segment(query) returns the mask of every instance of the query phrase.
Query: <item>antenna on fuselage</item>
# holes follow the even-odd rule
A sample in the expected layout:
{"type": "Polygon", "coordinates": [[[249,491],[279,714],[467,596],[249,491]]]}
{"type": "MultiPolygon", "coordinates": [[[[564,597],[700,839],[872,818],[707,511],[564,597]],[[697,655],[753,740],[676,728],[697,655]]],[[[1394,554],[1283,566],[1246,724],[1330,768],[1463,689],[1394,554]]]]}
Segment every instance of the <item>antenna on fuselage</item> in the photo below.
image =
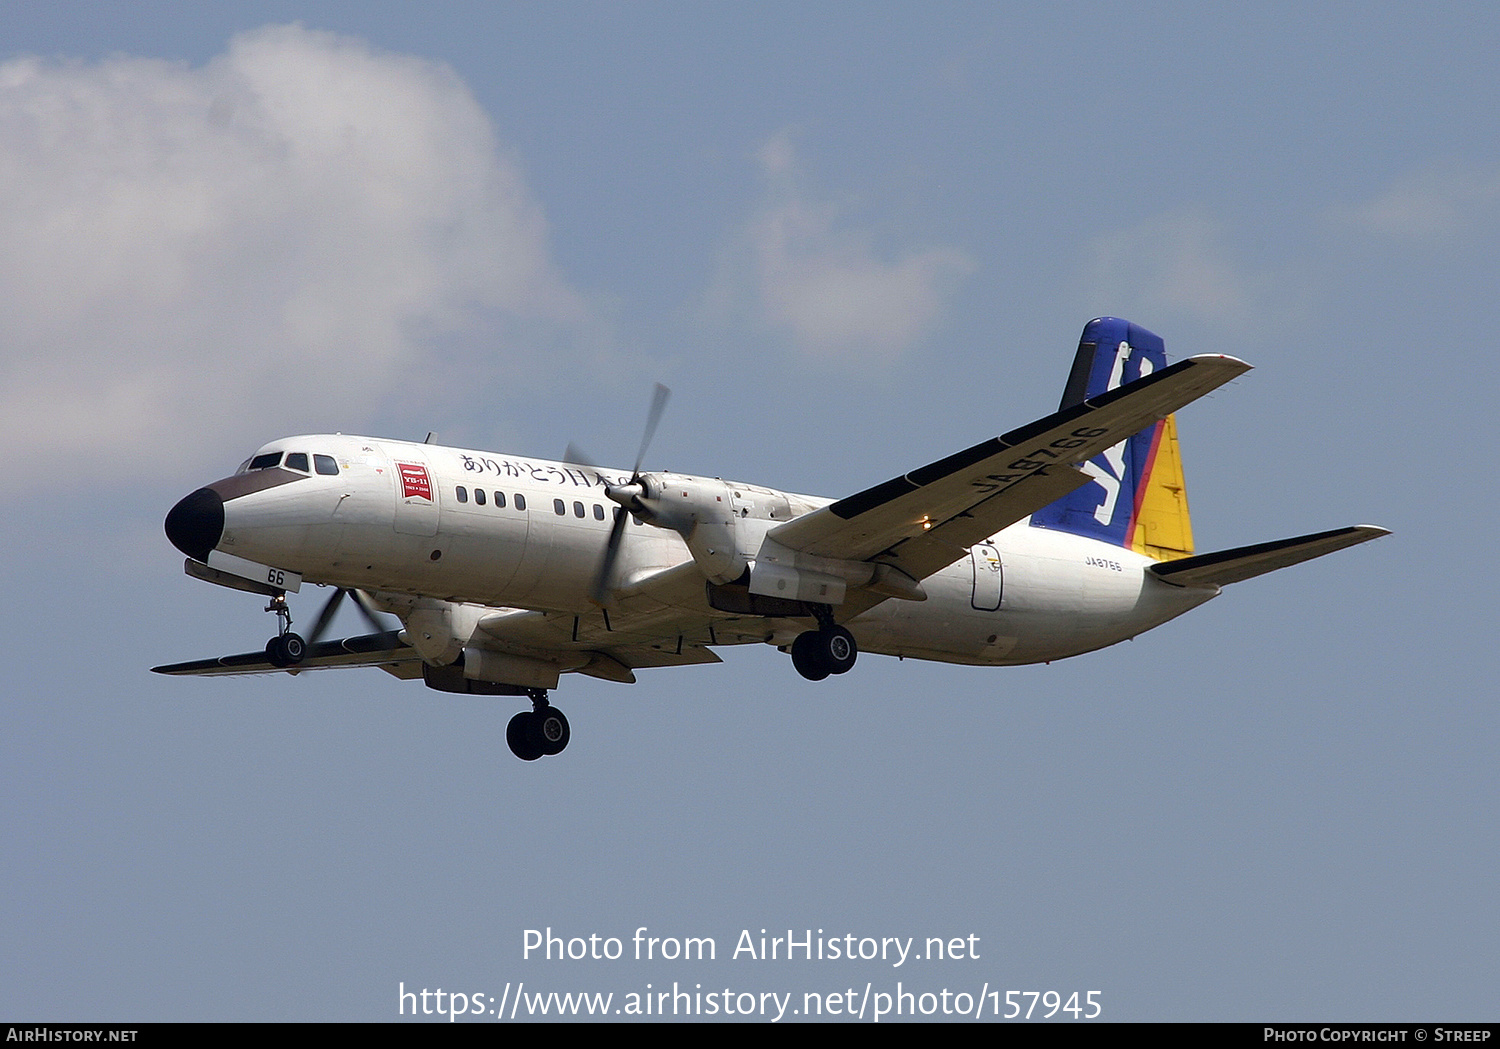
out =
{"type": "Polygon", "coordinates": [[[436,443],[438,435],[436,432],[429,431],[423,443],[430,445],[436,443]]]}

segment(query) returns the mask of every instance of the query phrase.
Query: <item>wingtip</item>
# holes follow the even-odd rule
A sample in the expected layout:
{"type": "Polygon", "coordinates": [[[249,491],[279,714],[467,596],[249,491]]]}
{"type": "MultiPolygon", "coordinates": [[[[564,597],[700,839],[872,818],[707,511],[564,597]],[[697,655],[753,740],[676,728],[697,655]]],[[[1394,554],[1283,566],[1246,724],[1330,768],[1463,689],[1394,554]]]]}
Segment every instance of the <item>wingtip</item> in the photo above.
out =
{"type": "Polygon", "coordinates": [[[1253,369],[1253,365],[1239,358],[1225,354],[1200,354],[1187,358],[1189,361],[1220,366],[1227,365],[1242,373],[1253,369]]]}

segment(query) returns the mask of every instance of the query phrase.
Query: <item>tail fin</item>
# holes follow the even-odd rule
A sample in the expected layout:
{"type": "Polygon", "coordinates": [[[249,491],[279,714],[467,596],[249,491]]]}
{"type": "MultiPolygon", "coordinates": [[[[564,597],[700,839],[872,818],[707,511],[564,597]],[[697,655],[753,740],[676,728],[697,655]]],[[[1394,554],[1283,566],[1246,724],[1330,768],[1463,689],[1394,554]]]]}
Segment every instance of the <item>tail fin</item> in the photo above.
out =
{"type": "MultiPolygon", "coordinates": [[[[1095,480],[1032,515],[1031,525],[1095,538],[1145,554],[1160,561],[1190,556],[1194,548],[1174,415],[1168,417],[1081,465],[1095,480]]],[[[1152,332],[1121,319],[1105,317],[1090,321],[1085,327],[1060,406],[1063,410],[1165,367],[1164,341],[1152,332]]]]}

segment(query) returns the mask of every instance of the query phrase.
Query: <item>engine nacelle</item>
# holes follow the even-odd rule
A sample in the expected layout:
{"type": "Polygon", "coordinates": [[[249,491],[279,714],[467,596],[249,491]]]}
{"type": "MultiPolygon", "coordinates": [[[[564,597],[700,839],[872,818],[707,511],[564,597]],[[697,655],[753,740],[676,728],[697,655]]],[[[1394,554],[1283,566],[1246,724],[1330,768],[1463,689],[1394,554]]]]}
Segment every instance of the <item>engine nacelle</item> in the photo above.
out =
{"type": "Polygon", "coordinates": [[[677,531],[683,538],[696,562],[711,582],[718,584],[728,583],[741,577],[750,561],[748,536],[743,535],[742,519],[735,512],[732,488],[722,480],[667,473],[651,473],[640,476],[642,492],[633,511],[649,524],[677,531]]]}
{"type": "Polygon", "coordinates": [[[418,598],[402,617],[404,626],[404,639],[414,647],[426,663],[435,667],[449,666],[457,662],[475,634],[479,621],[489,610],[481,606],[455,603],[431,598],[418,598]]]}
{"type": "Polygon", "coordinates": [[[928,596],[920,583],[893,565],[866,561],[852,561],[807,554],[784,547],[768,535],[761,540],[756,558],[752,561],[748,587],[750,594],[763,597],[835,605],[844,602],[848,586],[863,588],[885,597],[914,601],[925,601],[928,596]]]}
{"type": "Polygon", "coordinates": [[[557,662],[529,657],[490,651],[476,647],[468,647],[463,652],[463,675],[470,680],[515,685],[530,688],[556,689],[561,672],[566,669],[570,670],[589,662],[586,653],[566,667],[557,662]]]}

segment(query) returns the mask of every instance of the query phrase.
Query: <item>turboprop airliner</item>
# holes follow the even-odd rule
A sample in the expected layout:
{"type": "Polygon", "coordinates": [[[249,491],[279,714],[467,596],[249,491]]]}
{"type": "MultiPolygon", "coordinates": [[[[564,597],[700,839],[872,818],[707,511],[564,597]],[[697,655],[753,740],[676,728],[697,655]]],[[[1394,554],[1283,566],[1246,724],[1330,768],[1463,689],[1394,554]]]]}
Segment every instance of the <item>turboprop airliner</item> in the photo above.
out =
{"type": "Polygon", "coordinates": [[[1070,657],[1135,637],[1217,596],[1222,587],[1388,534],[1382,527],[1359,525],[1206,554],[1195,554],[1174,412],[1250,369],[1235,357],[1203,354],[1168,364],[1162,338],[1122,319],[1101,317],[1086,325],[1057,413],[834,501],[718,478],[641,470],[667,392],[659,386],[632,471],[600,469],[570,449],[567,462],[340,434],[293,436],[260,447],[233,475],[190,493],[170,510],[164,526],[191,577],[267,597],[279,628],[261,651],[153,668],[166,675],[294,674],[320,668],[373,667],[445,692],[520,697],[531,702],[507,724],[507,744],[524,761],[560,753],[570,741],[570,722],[548,699],[565,672],[633,684],[640,669],[720,662],[716,647],[763,642],[789,654],[794,670],[813,682],[851,671],[860,652],[973,665],[1019,665],[1070,657]],[[333,588],[306,638],[293,632],[288,596],[310,583],[333,588]],[[323,638],[345,594],[370,623],[373,632],[336,640],[323,638]],[[379,620],[381,612],[399,618],[399,630],[379,620]]]}

